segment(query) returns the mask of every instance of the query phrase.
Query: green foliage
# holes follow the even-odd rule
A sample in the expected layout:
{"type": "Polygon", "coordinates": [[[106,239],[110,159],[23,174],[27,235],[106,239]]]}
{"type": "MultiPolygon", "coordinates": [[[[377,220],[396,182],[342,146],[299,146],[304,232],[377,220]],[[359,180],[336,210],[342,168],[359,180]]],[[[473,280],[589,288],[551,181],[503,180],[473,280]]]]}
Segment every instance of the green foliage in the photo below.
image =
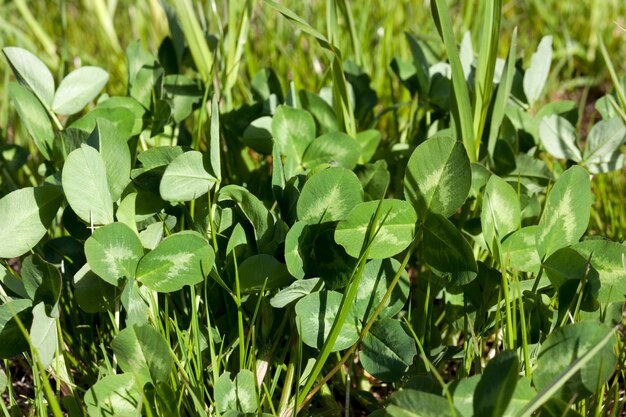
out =
{"type": "MultiPolygon", "coordinates": [[[[12,116],[0,147],[0,357],[7,360],[0,374],[0,392],[13,381],[15,366],[30,367],[35,391],[29,405],[39,415],[145,416],[335,415],[340,398],[346,415],[439,416],[616,415],[623,379],[624,342],[616,336],[624,304],[626,246],[597,231],[626,231],[626,220],[608,208],[607,228],[599,205],[612,202],[601,176],[623,169],[626,134],[622,83],[609,66],[616,90],[596,102],[601,120],[586,120],[574,101],[544,102],[553,95],[553,60],[559,61],[559,38],[548,34],[536,45],[513,35],[508,46],[501,30],[507,23],[500,0],[463,6],[466,23],[479,16],[459,43],[458,26],[445,0],[432,0],[433,22],[441,37],[407,33],[405,42],[392,37],[391,23],[374,30],[368,24],[368,13],[381,5],[364,5],[360,12],[348,0],[326,1],[324,23],[277,2],[229,1],[224,11],[176,0],[148,5],[170,31],[157,48],[129,42],[125,55],[127,85],[117,88],[122,73],[89,65],[73,67],[65,57],[36,55],[16,45],[2,48],[8,65],[0,121],[12,116]],[[300,43],[298,49],[275,47],[275,68],[260,68],[253,56],[259,45],[245,44],[259,19],[278,19],[300,43]],[[377,32],[388,53],[376,56],[365,47],[377,32]],[[378,74],[391,61],[385,85],[378,74]],[[517,61],[520,50],[530,57],[526,66],[517,61]],[[306,82],[302,82],[302,60],[307,55],[306,82]],[[506,61],[498,59],[499,50],[509,51],[506,61]],[[293,79],[285,92],[281,81],[293,79]]],[[[122,51],[102,0],[92,5],[116,55],[122,51]]],[[[6,394],[13,408],[16,394],[11,387],[6,394]]],[[[273,35],[261,39],[273,45],[273,35]]]]}

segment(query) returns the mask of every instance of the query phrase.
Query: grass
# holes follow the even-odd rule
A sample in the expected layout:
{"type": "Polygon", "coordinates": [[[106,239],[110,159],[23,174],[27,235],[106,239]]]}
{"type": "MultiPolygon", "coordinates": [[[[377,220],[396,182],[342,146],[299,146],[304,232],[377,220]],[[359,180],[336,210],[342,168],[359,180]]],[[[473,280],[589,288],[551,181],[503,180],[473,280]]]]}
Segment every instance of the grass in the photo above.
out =
{"type": "MultiPolygon", "coordinates": [[[[477,12],[490,5],[489,0],[474,2],[452,2],[445,47],[440,44],[427,1],[416,5],[414,1],[369,2],[350,11],[350,2],[341,0],[333,11],[322,0],[284,3],[311,26],[297,28],[274,9],[258,1],[231,0],[228,10],[189,0],[178,0],[171,3],[183,20],[195,21],[190,16],[196,12],[212,34],[220,35],[227,51],[192,48],[190,60],[195,60],[202,80],[227,86],[212,102],[205,89],[203,103],[212,103],[212,114],[216,116],[218,99],[228,110],[251,101],[250,81],[259,68],[272,67],[280,80],[317,92],[332,79],[337,89],[336,109],[345,131],[356,133],[356,126],[341,65],[347,60],[359,61],[371,78],[371,86],[381,97],[372,126],[383,131],[383,142],[410,135],[412,99],[399,83],[388,65],[394,57],[410,58],[411,52],[403,34],[405,30],[434,45],[428,53],[438,57],[450,54],[464,29],[472,29],[473,44],[490,53],[482,54],[476,84],[480,89],[491,76],[496,55],[505,58],[512,41],[505,36],[495,43],[497,30],[482,38],[478,29],[484,26],[477,12]],[[241,38],[247,38],[246,46],[234,47],[241,38]]],[[[179,409],[205,416],[220,406],[212,388],[229,384],[221,376],[225,369],[249,370],[251,375],[267,375],[256,394],[265,411],[282,416],[309,403],[314,393],[336,393],[341,382],[349,391],[355,345],[341,357],[329,351],[340,332],[342,321],[335,321],[319,356],[312,355],[294,330],[290,310],[273,317],[265,296],[252,297],[240,293],[238,250],[216,233],[212,233],[212,246],[216,252],[228,246],[224,263],[234,271],[233,291],[221,291],[217,284],[188,288],[173,295],[142,294],[134,300],[153,326],[171,345],[168,352],[176,371],[168,377],[168,388],[156,386],[153,403],[145,405],[147,416],[179,409]],[[268,321],[292,337],[284,347],[263,331],[268,321]],[[220,338],[217,328],[230,328],[234,337],[220,338]],[[300,381],[305,369],[314,376],[305,382],[300,381]],[[314,362],[302,363],[311,356],[314,362]]],[[[124,49],[137,38],[145,48],[155,53],[168,30],[167,20],[157,1],[30,1],[17,0],[10,3],[0,1],[0,43],[20,46],[37,51],[59,79],[77,65],[105,65],[113,81],[127,78],[124,49]]],[[[420,264],[409,264],[410,250],[402,263],[412,268],[413,292],[405,321],[421,352],[423,371],[440,384],[451,404],[446,383],[458,376],[483,370],[488,354],[504,347],[523,349],[523,368],[527,378],[537,355],[528,329],[536,311],[525,311],[524,296],[541,298],[536,286],[524,290],[517,276],[508,277],[502,257],[495,262],[479,247],[476,258],[504,269],[497,305],[505,307],[482,312],[496,319],[487,328],[472,328],[475,318],[455,316],[468,301],[437,291],[436,278],[416,279],[427,275],[420,264]],[[442,341],[456,351],[441,353],[434,351],[442,341]]],[[[626,74],[626,63],[617,57],[626,56],[626,33],[612,17],[626,15],[626,3],[608,0],[599,8],[595,1],[568,2],[527,0],[521,2],[503,1],[502,33],[510,34],[517,27],[516,51],[523,51],[526,64],[542,35],[554,34],[555,60],[545,96],[576,97],[583,89],[585,97],[609,90],[611,82],[598,40],[601,36],[615,65],[615,74],[626,74]]],[[[29,354],[22,362],[4,361],[4,370],[31,368],[35,391],[32,415],[60,414],[56,400],[66,390],[77,390],[82,398],[85,389],[104,377],[116,375],[120,354],[109,346],[125,325],[117,314],[80,315],[77,301],[68,289],[59,303],[65,326],[59,329],[60,346],[69,346],[58,353],[53,385],[29,354]],[[76,371],[64,374],[64,365],[76,371]]],[[[625,176],[623,171],[595,176],[592,183],[595,197],[589,233],[623,242],[626,238],[625,176]]],[[[475,98],[473,115],[468,96],[457,111],[467,151],[475,161],[488,110],[483,97],[475,98]]],[[[4,60],[0,62],[3,83],[0,89],[0,144],[15,143],[31,147],[7,98],[9,71],[4,60]]],[[[219,150],[219,122],[203,112],[195,121],[193,148],[219,150]]],[[[570,367],[531,402],[523,415],[530,415],[594,356],[590,352],[570,367]]],[[[20,172],[3,176],[2,187],[8,190],[19,184],[38,183],[37,166],[30,162],[20,172]]],[[[356,293],[366,258],[354,270],[337,315],[345,320],[356,293]]],[[[618,399],[623,386],[623,363],[611,383],[601,387],[609,397],[618,399]]],[[[201,28],[183,23],[186,37],[203,46],[201,28]]],[[[577,289],[573,301],[573,318],[581,318],[582,289],[577,289]]],[[[612,415],[594,403],[578,404],[579,412],[596,407],[594,415],[612,415]]],[[[108,82],[108,94],[125,94],[125,83],[108,82]]],[[[192,228],[199,209],[192,204],[184,221],[192,228]]],[[[379,213],[378,209],[367,235],[373,240],[379,213]]],[[[459,84],[465,85],[459,62],[454,64],[459,84]]],[[[8,391],[9,405],[16,404],[20,394],[8,391]]],[[[373,403],[363,400],[358,411],[364,414],[373,403]]],[[[609,334],[594,349],[600,351],[610,339],[609,334]]],[[[364,338],[374,320],[367,323],[358,341],[364,338]]],[[[209,208],[210,230],[215,230],[213,214],[209,208]]],[[[563,316],[556,328],[568,322],[569,316],[563,316]]],[[[208,208],[218,191],[209,194],[208,208]]],[[[412,245],[424,245],[418,237],[412,245]]],[[[613,416],[621,406],[613,405],[613,416]]],[[[618,354],[625,355],[622,343],[618,354]]]]}

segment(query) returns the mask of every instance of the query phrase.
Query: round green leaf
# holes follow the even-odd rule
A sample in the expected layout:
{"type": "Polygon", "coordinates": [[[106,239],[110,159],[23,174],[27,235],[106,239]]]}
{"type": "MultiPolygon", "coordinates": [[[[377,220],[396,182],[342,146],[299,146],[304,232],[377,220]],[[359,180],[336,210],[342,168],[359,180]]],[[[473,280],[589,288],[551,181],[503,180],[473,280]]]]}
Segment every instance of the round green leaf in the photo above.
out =
{"type": "Polygon", "coordinates": [[[457,285],[462,285],[466,284],[475,278],[478,268],[472,249],[468,242],[458,229],[448,220],[443,216],[436,214],[432,214],[427,217],[423,227],[423,244],[424,258],[428,264],[438,270],[444,272],[452,273],[452,284],[457,285]]]}
{"type": "Polygon", "coordinates": [[[51,153],[55,136],[51,121],[44,107],[31,91],[17,83],[9,83],[9,94],[19,115],[21,122],[25,125],[26,129],[33,139],[35,144],[45,159],[51,160],[52,155],[51,153]]]}
{"type": "Polygon", "coordinates": [[[541,262],[536,246],[536,237],[539,226],[534,225],[523,228],[513,233],[505,239],[502,245],[502,249],[504,254],[506,263],[519,271],[537,274],[540,268],[541,262]]]}
{"type": "Polygon", "coordinates": [[[20,83],[30,89],[45,106],[49,108],[51,106],[54,94],[55,86],[53,77],[46,65],[33,54],[27,50],[17,47],[4,47],[3,51],[16,77],[20,83]]]}
{"type": "Polygon", "coordinates": [[[135,375],[141,386],[149,382],[155,384],[160,381],[165,381],[168,377],[171,371],[172,363],[169,346],[161,334],[149,324],[136,325],[123,329],[115,338],[112,343],[113,352],[115,353],[120,367],[124,372],[131,373],[135,375]]]}
{"type": "Polygon", "coordinates": [[[214,177],[208,173],[206,166],[207,162],[199,151],[189,151],[179,156],[168,165],[161,180],[160,187],[160,193],[162,198],[167,201],[188,201],[193,200],[204,195],[212,188],[216,181],[214,177]]]}
{"type": "Polygon", "coordinates": [[[62,184],[67,200],[74,211],[81,219],[89,224],[99,225],[113,223],[113,201],[108,187],[106,169],[103,159],[99,152],[90,146],[83,144],[80,148],[73,151],[69,154],[65,162],[62,173],[62,184]]]}
{"type": "Polygon", "coordinates": [[[390,402],[386,409],[386,415],[390,417],[445,417],[460,416],[461,414],[454,406],[449,404],[446,398],[431,393],[406,389],[402,389],[393,394],[390,402]]]}
{"type": "Polygon", "coordinates": [[[560,248],[577,243],[587,228],[589,221],[593,197],[591,191],[591,185],[589,177],[585,170],[579,166],[573,166],[561,175],[550,192],[537,231],[537,249],[541,258],[547,257],[560,248]]]}
{"type": "MultiPolygon", "coordinates": [[[[396,255],[408,247],[414,238],[417,216],[411,204],[402,200],[389,199],[382,201],[374,237],[370,244],[368,258],[383,259],[396,255]]],[[[349,213],[346,220],[339,222],[335,232],[335,241],[343,246],[348,254],[356,258],[360,256],[364,243],[369,236],[369,226],[379,206],[379,201],[371,201],[356,205],[349,213]]]]}
{"type": "Polygon", "coordinates": [[[46,233],[63,200],[63,196],[58,187],[44,186],[35,188],[27,187],[11,192],[0,199],[0,219],[2,219],[2,227],[0,227],[0,257],[5,258],[19,257],[34,247],[46,233]]]}
{"type": "Polygon", "coordinates": [[[318,172],[309,178],[303,188],[297,203],[297,211],[299,220],[312,224],[336,221],[345,219],[354,206],[363,201],[363,191],[357,177],[352,171],[338,167],[328,169],[318,172]]]}
{"type": "Polygon", "coordinates": [[[109,76],[107,72],[99,67],[86,66],[77,69],[68,74],[60,83],[52,101],[52,108],[57,114],[64,115],[71,115],[77,113],[96,97],[103,88],[108,80],[109,76]]]}
{"type": "MultiPolygon", "coordinates": [[[[539,354],[536,368],[533,374],[533,381],[537,390],[540,391],[558,379],[564,371],[580,357],[602,341],[613,329],[601,323],[593,321],[584,321],[562,327],[551,333],[542,345],[539,354]]],[[[572,397],[583,398],[598,392],[613,374],[617,361],[614,351],[616,342],[615,336],[608,343],[562,386],[555,396],[568,403],[572,397]]]]}
{"type": "Polygon", "coordinates": [[[482,230],[485,241],[489,247],[493,248],[495,238],[498,244],[505,236],[519,228],[521,220],[520,204],[517,194],[511,185],[496,175],[492,175],[489,179],[484,193],[481,217],[482,230]]]}
{"type": "MultiPolygon", "coordinates": [[[[299,300],[295,307],[296,315],[296,323],[300,334],[304,343],[314,348],[321,349],[330,332],[334,320],[338,312],[342,297],[340,293],[333,291],[322,291],[310,294],[299,300]]],[[[353,345],[358,339],[358,333],[356,325],[358,322],[353,310],[351,308],[331,351],[338,351],[346,349],[353,345]]]]}
{"type": "Polygon", "coordinates": [[[575,128],[566,118],[556,115],[550,115],[542,119],[539,125],[539,137],[543,145],[548,152],[555,157],[561,159],[570,159],[579,162],[583,159],[576,143],[577,139],[575,128]]]}
{"type": "Polygon", "coordinates": [[[581,255],[586,260],[590,259],[591,266],[598,272],[601,286],[598,295],[598,300],[600,303],[623,302],[626,294],[626,259],[626,245],[621,244],[603,239],[590,239],[575,244],[572,248],[581,255]]]}
{"type": "Polygon", "coordinates": [[[214,263],[215,255],[208,243],[199,233],[192,231],[183,231],[172,235],[163,240],[156,248],[147,254],[140,260],[137,270],[136,279],[149,288],[158,292],[171,292],[179,290],[186,285],[193,285],[202,281],[209,273],[214,263]]]}
{"type": "Polygon", "coordinates": [[[103,378],[94,385],[85,393],[84,400],[87,410],[88,416],[99,416],[134,417],[141,413],[142,403],[142,394],[138,391],[134,374],[125,373],[124,374],[110,375],[103,378]]]}
{"type": "Polygon", "coordinates": [[[414,340],[408,335],[399,321],[391,319],[383,319],[375,322],[362,342],[359,357],[361,363],[367,372],[379,379],[386,382],[396,382],[400,380],[413,361],[413,357],[417,354],[417,350],[414,340]]]}
{"type": "MultiPolygon", "coordinates": [[[[401,265],[396,259],[389,259],[379,260],[375,259],[368,262],[364,268],[354,301],[354,310],[357,317],[364,322],[370,319],[386,293],[401,265]]],[[[403,270],[398,281],[391,294],[384,308],[379,315],[380,319],[393,317],[403,308],[408,298],[410,284],[408,274],[403,270]]]]}
{"type": "Polygon", "coordinates": [[[302,164],[307,169],[312,169],[319,165],[328,163],[337,165],[345,168],[352,169],[356,166],[360,155],[360,146],[358,142],[347,134],[340,132],[331,132],[323,135],[315,139],[307,148],[303,156],[302,164]]]}
{"type": "Polygon", "coordinates": [[[623,153],[619,151],[620,146],[626,141],[626,125],[619,117],[615,117],[608,120],[603,120],[596,123],[592,128],[587,137],[584,153],[584,164],[589,165],[596,166],[605,164],[609,165],[620,157],[623,153]]]}
{"type": "Polygon", "coordinates": [[[90,269],[105,281],[113,285],[117,285],[120,278],[130,278],[134,276],[140,259],[143,255],[143,247],[140,240],[134,231],[124,224],[116,222],[107,225],[97,229],[93,234],[85,243],[85,253],[90,269]]]}
{"type": "Polygon", "coordinates": [[[291,283],[293,279],[289,274],[286,265],[278,261],[275,257],[265,254],[258,254],[245,259],[238,268],[240,286],[241,292],[257,292],[262,290],[264,286],[266,290],[281,288],[291,283]]]}
{"type": "Polygon", "coordinates": [[[471,185],[471,168],[469,159],[462,143],[446,136],[440,136],[428,140],[417,147],[411,156],[407,164],[404,181],[404,190],[406,199],[413,204],[418,214],[422,218],[429,212],[449,217],[463,204],[468,195],[471,185]]]}

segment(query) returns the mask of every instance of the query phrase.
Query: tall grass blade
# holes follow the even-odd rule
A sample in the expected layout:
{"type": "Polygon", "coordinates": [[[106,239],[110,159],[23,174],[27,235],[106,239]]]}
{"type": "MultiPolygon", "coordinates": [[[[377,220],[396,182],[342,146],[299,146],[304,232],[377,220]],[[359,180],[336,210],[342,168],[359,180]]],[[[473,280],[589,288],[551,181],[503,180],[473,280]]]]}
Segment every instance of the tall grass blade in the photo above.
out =
{"type": "Polygon", "coordinates": [[[450,64],[452,72],[453,92],[454,97],[452,110],[457,128],[457,132],[461,137],[471,163],[477,161],[478,155],[477,148],[475,143],[472,119],[472,110],[470,102],[469,94],[452,26],[452,22],[449,13],[448,7],[445,0],[431,0],[431,6],[433,10],[433,16],[438,29],[443,40],[450,64]]]}
{"type": "Polygon", "coordinates": [[[556,378],[540,392],[522,409],[516,414],[516,417],[529,417],[547,401],[555,395],[558,390],[584,366],[614,337],[614,333],[617,327],[615,327],[596,345],[581,356],[569,366],[556,378]]]}
{"type": "Polygon", "coordinates": [[[475,80],[474,111],[473,125],[476,144],[476,148],[479,149],[482,136],[489,108],[493,86],[493,80],[495,69],[498,48],[501,16],[502,0],[488,0],[484,2],[484,11],[482,29],[475,80]]]}
{"type": "Polygon", "coordinates": [[[209,48],[205,38],[204,33],[200,25],[192,5],[191,0],[173,0],[172,4],[180,22],[183,33],[191,52],[191,54],[202,79],[205,83],[209,82],[212,75],[213,61],[214,57],[209,48]]]}
{"type": "Polygon", "coordinates": [[[505,65],[504,71],[499,84],[496,95],[493,110],[491,117],[491,123],[488,141],[488,156],[493,159],[496,143],[502,122],[504,118],[507,102],[511,92],[515,70],[515,63],[517,47],[517,28],[515,28],[511,39],[508,56],[505,65]]]}

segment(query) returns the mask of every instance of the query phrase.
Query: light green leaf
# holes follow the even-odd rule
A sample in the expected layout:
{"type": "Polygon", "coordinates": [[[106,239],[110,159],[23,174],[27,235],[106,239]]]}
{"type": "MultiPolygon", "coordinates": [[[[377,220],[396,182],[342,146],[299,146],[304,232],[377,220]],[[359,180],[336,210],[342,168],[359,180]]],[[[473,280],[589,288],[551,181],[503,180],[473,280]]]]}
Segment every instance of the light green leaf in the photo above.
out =
{"type": "MultiPolygon", "coordinates": [[[[333,291],[321,291],[312,293],[299,300],[295,306],[296,318],[296,323],[303,342],[307,345],[317,349],[321,349],[330,332],[333,323],[338,312],[342,297],[340,293],[333,291]]],[[[358,321],[353,309],[349,309],[348,315],[334,344],[331,351],[338,351],[346,349],[353,345],[357,341],[358,337],[357,325],[358,321]]]]}
{"type": "Polygon", "coordinates": [[[140,386],[144,386],[148,382],[156,383],[167,379],[171,371],[173,362],[170,356],[170,349],[168,344],[160,333],[147,323],[143,325],[138,325],[130,326],[122,330],[114,339],[111,346],[117,358],[120,368],[125,372],[134,374],[139,382],[140,386]]]}
{"type": "Polygon", "coordinates": [[[143,405],[140,392],[138,391],[134,374],[125,373],[124,374],[110,375],[105,377],[100,380],[86,392],[84,399],[85,404],[87,407],[87,414],[92,417],[105,417],[109,416],[124,417],[135,417],[140,413],[143,405]]]}
{"type": "Polygon", "coordinates": [[[140,259],[143,255],[143,247],[136,233],[125,224],[116,222],[97,229],[85,243],[85,253],[90,269],[105,281],[113,285],[118,285],[118,280],[122,278],[130,278],[135,276],[135,272],[140,259]]]}
{"type": "Polygon", "coordinates": [[[587,228],[589,221],[592,202],[591,184],[588,175],[584,169],[579,166],[573,166],[561,175],[550,192],[537,231],[537,249],[541,258],[548,256],[560,248],[577,243],[587,228]]]}
{"type": "MultiPolygon", "coordinates": [[[[549,334],[545,342],[541,345],[536,368],[533,374],[533,381],[538,391],[544,389],[563,373],[570,365],[592,348],[601,342],[607,334],[614,332],[611,328],[601,323],[593,321],[584,321],[562,327],[549,334]]],[[[568,403],[573,396],[580,398],[587,397],[600,391],[601,387],[613,374],[617,362],[614,350],[617,341],[614,334],[610,341],[588,362],[559,389],[555,396],[568,403]]]]}
{"type": "Polygon", "coordinates": [[[35,246],[46,233],[63,200],[63,195],[57,187],[44,186],[35,188],[27,187],[11,192],[0,199],[0,219],[2,219],[2,227],[0,227],[0,258],[11,258],[21,256],[35,246]]]}
{"type": "MultiPolygon", "coordinates": [[[[394,278],[401,266],[400,262],[392,258],[380,260],[372,260],[367,263],[364,268],[354,301],[354,307],[355,314],[363,323],[372,317],[375,310],[383,299],[394,278]]],[[[401,311],[405,304],[408,298],[410,284],[407,272],[403,270],[397,283],[379,316],[380,319],[391,318],[401,311]]]]}
{"type": "Polygon", "coordinates": [[[160,183],[159,189],[162,198],[167,201],[189,201],[200,197],[207,193],[213,186],[217,180],[206,170],[207,162],[201,153],[197,151],[189,151],[175,158],[166,168],[160,183]]]}
{"type": "Polygon", "coordinates": [[[362,342],[359,358],[363,366],[368,373],[381,380],[387,382],[396,382],[400,380],[413,361],[413,357],[417,354],[417,350],[414,340],[407,334],[402,325],[398,320],[388,319],[383,319],[375,322],[362,342]]]}
{"type": "Polygon", "coordinates": [[[485,241],[489,247],[493,249],[494,239],[497,241],[496,245],[500,243],[501,239],[519,228],[521,221],[521,214],[519,200],[516,192],[511,185],[496,175],[492,175],[488,181],[483,197],[481,220],[483,234],[485,241]]]}
{"type": "Polygon", "coordinates": [[[256,387],[254,375],[250,370],[242,369],[236,376],[233,381],[231,381],[229,372],[222,373],[215,384],[215,399],[218,410],[222,413],[229,411],[239,411],[245,413],[252,413],[256,412],[258,407],[257,400],[256,387]]]}
{"type": "MultiPolygon", "coordinates": [[[[378,224],[375,230],[376,233],[369,247],[368,257],[374,259],[383,259],[396,255],[408,247],[414,238],[417,216],[411,204],[402,200],[389,199],[382,201],[378,224]]],[[[346,219],[339,223],[335,231],[335,241],[344,247],[349,255],[356,258],[360,256],[364,243],[368,237],[368,228],[374,216],[379,204],[378,200],[358,204],[351,210],[346,219]]]]}
{"type": "Polygon", "coordinates": [[[323,135],[317,138],[309,145],[304,153],[302,160],[302,165],[307,169],[312,169],[319,165],[328,163],[328,164],[340,166],[345,168],[352,169],[356,166],[360,155],[360,147],[358,142],[347,134],[340,132],[331,132],[323,135]]]}
{"type": "Polygon", "coordinates": [[[309,241],[312,245],[312,238],[306,222],[302,221],[297,221],[289,230],[285,239],[285,260],[288,270],[295,278],[300,279],[305,277],[304,263],[303,256],[305,256],[304,243],[309,241]]]}
{"type": "Polygon", "coordinates": [[[205,280],[214,264],[215,255],[208,243],[199,233],[191,231],[183,231],[172,235],[163,240],[159,245],[140,260],[137,270],[136,279],[151,289],[160,292],[171,292],[179,290],[186,285],[193,285],[205,280]]]}
{"type": "Polygon", "coordinates": [[[330,168],[316,173],[308,179],[303,188],[297,203],[297,211],[299,220],[312,224],[336,221],[345,219],[354,206],[363,201],[363,191],[357,177],[353,172],[343,168],[330,168]]]}
{"type": "Polygon", "coordinates": [[[449,218],[464,202],[469,192],[471,185],[471,170],[470,163],[463,145],[450,137],[443,136],[429,139],[417,147],[408,161],[404,179],[404,186],[405,198],[414,205],[419,217],[423,219],[428,212],[437,213],[449,218]]]}
{"type": "Polygon", "coordinates": [[[43,302],[36,305],[32,310],[33,320],[29,333],[32,346],[35,351],[42,366],[46,368],[51,364],[54,359],[56,352],[58,343],[57,320],[46,315],[46,309],[43,302]]]}
{"type": "Polygon", "coordinates": [[[31,91],[17,83],[9,83],[9,94],[22,122],[33,139],[36,146],[46,160],[51,160],[53,144],[55,137],[53,127],[48,115],[44,107],[31,91]]]}
{"type": "Polygon", "coordinates": [[[281,154],[285,156],[284,166],[286,179],[289,179],[301,170],[302,160],[304,154],[307,148],[315,138],[315,123],[311,114],[304,110],[297,109],[281,105],[277,109],[273,117],[272,124],[272,134],[281,154]]]}
{"type": "Polygon", "coordinates": [[[220,125],[218,101],[217,95],[214,95],[212,100],[210,128],[210,163],[211,171],[218,181],[221,181],[221,171],[220,134],[220,125]]]}
{"type": "Polygon", "coordinates": [[[113,203],[107,180],[106,168],[102,156],[93,147],[83,144],[80,148],[73,151],[69,154],[65,162],[62,173],[62,183],[66,198],[74,211],[81,219],[89,224],[99,225],[113,222],[113,203]]]}
{"type": "Polygon", "coordinates": [[[548,152],[555,157],[561,159],[570,159],[579,162],[583,159],[580,151],[577,146],[576,142],[577,138],[574,126],[566,118],[556,115],[550,115],[542,119],[539,125],[539,137],[543,145],[548,152]]]}
{"type": "Polygon", "coordinates": [[[475,278],[478,271],[478,267],[471,247],[465,238],[461,233],[451,222],[441,215],[436,214],[432,214],[427,217],[423,227],[423,241],[428,243],[423,246],[424,259],[429,265],[442,272],[447,272],[452,274],[451,280],[454,285],[464,285],[471,281],[475,278]]]}
{"type": "Polygon", "coordinates": [[[531,63],[524,76],[523,83],[523,89],[529,104],[532,106],[540,96],[548,77],[552,59],[552,36],[548,35],[543,37],[531,59],[531,63]]]}
{"type": "Polygon", "coordinates": [[[620,146],[626,141],[626,126],[620,118],[615,117],[608,120],[603,120],[596,123],[592,128],[587,137],[584,153],[584,163],[592,173],[599,173],[622,169],[626,163],[626,159],[620,150],[620,146]]]}
{"type": "Polygon", "coordinates": [[[109,78],[108,73],[100,67],[86,66],[77,69],[68,74],[60,83],[52,101],[52,110],[58,114],[67,116],[77,113],[93,100],[104,87],[109,78]]]}
{"type": "Polygon", "coordinates": [[[443,397],[431,393],[406,389],[402,389],[393,394],[390,402],[386,409],[386,415],[389,417],[452,417],[462,415],[459,411],[443,397]]]}
{"type": "Polygon", "coordinates": [[[505,239],[502,245],[502,249],[504,254],[505,263],[519,271],[537,274],[540,268],[541,260],[537,251],[536,242],[539,226],[533,225],[523,228],[513,233],[505,239]]]}
{"type": "Polygon", "coordinates": [[[626,294],[626,245],[602,239],[590,239],[575,244],[572,248],[581,255],[586,260],[590,259],[591,266],[598,272],[601,286],[598,295],[598,301],[603,304],[613,302],[623,302],[626,294]]]}
{"type": "Polygon", "coordinates": [[[275,308],[283,308],[292,303],[311,293],[315,287],[319,285],[320,279],[318,278],[313,278],[311,279],[297,280],[286,288],[278,292],[275,296],[270,299],[271,306],[275,308]]]}
{"type": "Polygon", "coordinates": [[[45,64],[29,51],[18,47],[4,47],[3,52],[8,61],[10,66],[19,82],[33,92],[45,107],[50,108],[52,104],[55,88],[53,76],[45,64]]]}
{"type": "Polygon", "coordinates": [[[107,182],[111,196],[113,201],[117,201],[126,187],[130,183],[131,161],[131,156],[129,147],[126,140],[117,129],[116,125],[105,119],[98,119],[96,123],[96,127],[88,139],[88,144],[98,150],[105,164],[107,182]]]}

